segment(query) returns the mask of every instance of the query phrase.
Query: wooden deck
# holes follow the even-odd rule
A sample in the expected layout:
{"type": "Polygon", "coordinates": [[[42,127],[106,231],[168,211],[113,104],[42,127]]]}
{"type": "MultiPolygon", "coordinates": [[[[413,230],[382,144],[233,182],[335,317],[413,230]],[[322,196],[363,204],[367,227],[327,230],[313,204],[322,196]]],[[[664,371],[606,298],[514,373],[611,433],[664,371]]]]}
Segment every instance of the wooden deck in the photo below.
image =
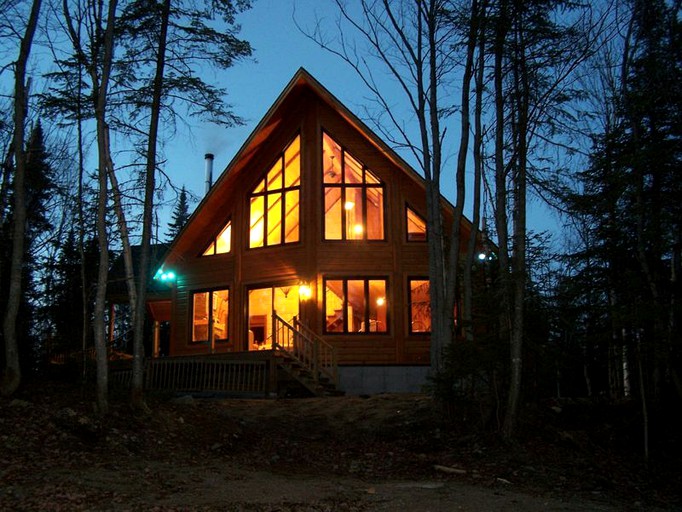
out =
{"type": "MultiPolygon", "coordinates": [[[[144,386],[146,390],[199,394],[221,394],[233,396],[248,396],[261,397],[274,396],[278,393],[277,370],[277,361],[279,357],[271,351],[252,352],[191,356],[165,357],[145,360],[144,386]]],[[[110,381],[116,386],[129,386],[132,379],[132,363],[128,361],[110,365],[110,381]]]]}
{"type": "MultiPolygon", "coordinates": [[[[338,374],[336,354],[332,347],[295,319],[292,326],[273,312],[273,332],[271,350],[156,358],[145,360],[144,385],[146,390],[168,391],[181,393],[253,396],[277,396],[286,394],[297,388],[299,392],[320,396],[341,393],[338,389],[338,374]]],[[[118,361],[110,363],[110,380],[114,385],[129,386],[132,379],[132,361],[118,361]]]]}

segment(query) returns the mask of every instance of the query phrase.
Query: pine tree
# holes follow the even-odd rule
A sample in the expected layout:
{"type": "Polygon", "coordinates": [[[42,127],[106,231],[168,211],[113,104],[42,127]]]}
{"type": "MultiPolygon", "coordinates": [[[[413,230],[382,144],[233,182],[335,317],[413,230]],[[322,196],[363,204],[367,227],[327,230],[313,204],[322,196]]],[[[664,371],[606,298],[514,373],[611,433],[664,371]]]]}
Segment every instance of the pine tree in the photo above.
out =
{"type": "MultiPolygon", "coordinates": [[[[33,366],[33,358],[37,342],[33,328],[36,324],[36,304],[42,298],[38,294],[39,287],[37,283],[39,270],[38,251],[39,240],[52,229],[47,208],[55,188],[52,168],[49,162],[50,157],[45,146],[44,135],[41,123],[37,122],[30,134],[26,145],[25,200],[26,209],[25,238],[22,271],[22,292],[16,329],[20,360],[24,371],[33,366]]],[[[14,218],[14,208],[10,207],[0,232],[1,245],[0,256],[1,282],[6,283],[9,279],[9,263],[11,256],[12,245],[11,241],[14,218]]],[[[7,306],[7,295],[0,297],[0,310],[4,311],[7,306]]],[[[15,193],[12,187],[11,194],[15,193]]]]}
{"type": "Polygon", "coordinates": [[[167,239],[170,243],[177,236],[184,226],[189,218],[189,207],[187,194],[185,186],[183,186],[178,197],[178,201],[174,209],[172,216],[172,220],[168,225],[168,230],[166,234],[167,239]]]}

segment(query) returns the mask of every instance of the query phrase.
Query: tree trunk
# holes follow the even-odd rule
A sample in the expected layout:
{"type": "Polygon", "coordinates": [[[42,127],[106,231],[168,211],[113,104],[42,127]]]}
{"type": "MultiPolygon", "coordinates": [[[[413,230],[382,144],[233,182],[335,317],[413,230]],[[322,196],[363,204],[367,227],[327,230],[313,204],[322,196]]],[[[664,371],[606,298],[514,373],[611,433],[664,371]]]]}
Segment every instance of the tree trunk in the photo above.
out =
{"type": "Polygon", "coordinates": [[[108,414],[108,355],[106,333],[106,294],[108,274],[108,236],[106,226],[108,189],[107,184],[107,177],[113,166],[110,151],[109,131],[106,119],[107,96],[110,73],[113,60],[114,42],[114,29],[117,0],[111,0],[108,6],[107,23],[104,41],[104,53],[101,72],[101,78],[98,83],[97,69],[93,66],[90,71],[93,84],[98,84],[95,109],[97,129],[98,159],[99,166],[98,173],[99,194],[98,201],[97,227],[99,246],[99,265],[96,297],[94,311],[94,335],[97,371],[96,398],[98,413],[102,415],[108,414]]]}
{"type": "Polygon", "coordinates": [[[16,166],[14,184],[14,223],[7,310],[3,322],[3,329],[5,348],[5,367],[0,387],[0,393],[4,396],[11,396],[18,388],[21,381],[21,372],[16,327],[18,312],[22,297],[22,269],[24,258],[25,228],[26,220],[25,187],[26,158],[24,136],[24,128],[27,106],[26,68],[36,30],[41,7],[41,0],[33,0],[30,14],[25,33],[21,40],[19,54],[15,67],[14,106],[14,149],[16,166]]]}
{"type": "Polygon", "coordinates": [[[471,227],[468,244],[463,275],[463,325],[465,338],[469,341],[473,341],[475,337],[473,319],[473,311],[474,289],[472,272],[479,236],[481,200],[481,191],[483,166],[482,155],[482,112],[485,60],[485,33],[482,23],[485,18],[486,2],[482,3],[480,11],[473,14],[479,18],[477,34],[471,34],[478,39],[478,57],[475,84],[474,143],[473,153],[474,165],[474,179],[471,227]]]}
{"type": "Polygon", "coordinates": [[[124,265],[125,280],[129,303],[132,314],[132,323],[135,324],[135,318],[137,310],[138,291],[135,282],[134,265],[127,220],[126,219],[122,201],[122,194],[115,171],[112,166],[108,171],[108,176],[112,191],[112,196],[114,204],[114,210],[116,215],[122,247],[122,254],[124,265]]]}
{"type": "Polygon", "coordinates": [[[163,93],[167,35],[171,0],[164,0],[161,15],[161,23],[155,76],[153,86],[151,117],[150,121],[145,179],[145,196],[143,216],[143,226],[138,281],[138,299],[134,327],[134,342],[133,373],[131,395],[131,401],[134,408],[146,410],[143,393],[144,361],[144,327],[146,308],[146,291],[149,279],[149,270],[150,248],[153,218],[157,143],[161,103],[163,93]]]}
{"type": "Polygon", "coordinates": [[[522,380],[522,355],[524,332],[525,292],[526,288],[526,206],[527,184],[527,152],[529,97],[529,88],[525,57],[524,27],[518,26],[517,31],[516,57],[513,67],[515,95],[515,114],[518,120],[513,138],[516,142],[517,162],[514,179],[514,225],[512,271],[513,297],[513,311],[512,332],[510,342],[510,355],[511,371],[509,392],[506,412],[503,424],[503,437],[508,440],[513,437],[516,427],[522,380]]]}

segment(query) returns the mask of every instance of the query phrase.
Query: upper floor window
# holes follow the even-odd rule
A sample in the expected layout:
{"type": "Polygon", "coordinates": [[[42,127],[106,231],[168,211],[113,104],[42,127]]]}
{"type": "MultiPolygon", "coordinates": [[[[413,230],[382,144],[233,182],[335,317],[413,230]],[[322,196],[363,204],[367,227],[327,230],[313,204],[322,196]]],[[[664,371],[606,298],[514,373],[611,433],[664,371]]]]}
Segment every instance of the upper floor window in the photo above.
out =
{"type": "Polygon", "coordinates": [[[249,247],[253,248],[278,245],[298,242],[300,234],[300,182],[301,176],[300,153],[300,136],[297,136],[286,148],[278,158],[266,175],[257,185],[252,192],[250,198],[250,224],[249,247]]]}
{"type": "Polygon", "coordinates": [[[426,224],[425,220],[409,207],[406,207],[407,241],[422,241],[426,240],[426,224]]]}
{"type": "Polygon", "coordinates": [[[384,221],[384,185],[376,175],[346,151],[328,135],[323,133],[323,159],[322,166],[324,190],[324,240],[385,240],[384,221]]]}
{"type": "Polygon", "coordinates": [[[387,284],[386,279],[325,279],[325,333],[362,333],[373,332],[384,333],[388,332],[388,321],[387,284]]]}
{"type": "Polygon", "coordinates": [[[229,220],[222,230],[203,253],[202,255],[205,256],[228,253],[231,251],[231,234],[232,228],[229,220]]]}

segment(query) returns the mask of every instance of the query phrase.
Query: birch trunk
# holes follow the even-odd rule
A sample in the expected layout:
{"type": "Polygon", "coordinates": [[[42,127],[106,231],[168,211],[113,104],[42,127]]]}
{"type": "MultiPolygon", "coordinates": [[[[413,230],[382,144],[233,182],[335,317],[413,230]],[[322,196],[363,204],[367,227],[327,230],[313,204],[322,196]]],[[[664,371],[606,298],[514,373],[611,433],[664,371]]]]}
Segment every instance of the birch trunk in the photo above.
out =
{"type": "Polygon", "coordinates": [[[11,396],[18,388],[21,381],[21,373],[17,335],[17,318],[22,296],[22,271],[24,256],[26,214],[25,187],[26,157],[24,135],[28,96],[26,82],[26,70],[41,7],[41,0],[33,0],[31,10],[24,35],[21,40],[19,53],[15,66],[14,103],[14,136],[13,145],[15,157],[14,200],[14,217],[12,251],[10,264],[9,293],[7,308],[3,323],[3,330],[5,349],[5,366],[0,386],[0,393],[4,396],[11,396]]]}

